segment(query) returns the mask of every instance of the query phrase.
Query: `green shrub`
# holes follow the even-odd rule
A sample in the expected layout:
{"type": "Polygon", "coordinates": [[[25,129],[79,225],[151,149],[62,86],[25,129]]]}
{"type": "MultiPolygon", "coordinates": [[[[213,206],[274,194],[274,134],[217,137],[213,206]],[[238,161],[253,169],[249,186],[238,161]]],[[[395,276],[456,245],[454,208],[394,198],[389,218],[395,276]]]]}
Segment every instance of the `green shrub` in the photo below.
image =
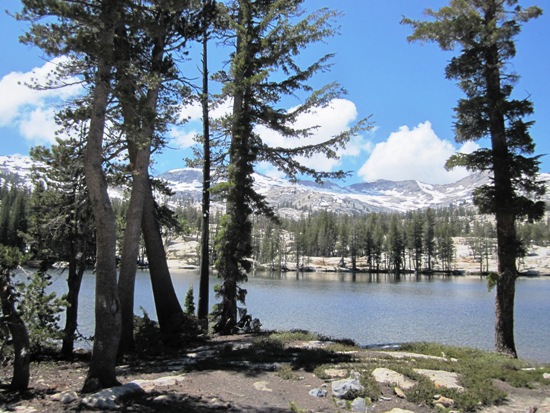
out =
{"type": "Polygon", "coordinates": [[[276,375],[281,378],[285,380],[297,380],[299,379],[299,375],[292,369],[291,365],[287,364],[282,364],[276,371],[276,375]]]}
{"type": "Polygon", "coordinates": [[[185,314],[190,315],[195,315],[194,293],[193,286],[194,285],[190,285],[186,294],[184,305],[185,310],[185,314]]]}
{"type": "Polygon", "coordinates": [[[16,288],[21,294],[18,305],[18,310],[26,325],[29,334],[30,346],[31,351],[34,355],[56,350],[63,336],[63,332],[59,324],[61,313],[67,305],[66,299],[57,297],[56,292],[47,292],[47,289],[52,285],[51,275],[44,271],[38,271],[33,274],[28,276],[26,280],[17,284],[16,288]]]}
{"type": "Polygon", "coordinates": [[[136,352],[140,354],[148,355],[161,354],[163,346],[162,345],[160,328],[158,322],[151,320],[147,312],[141,306],[140,308],[143,314],[142,318],[134,314],[134,336],[136,352]]]}

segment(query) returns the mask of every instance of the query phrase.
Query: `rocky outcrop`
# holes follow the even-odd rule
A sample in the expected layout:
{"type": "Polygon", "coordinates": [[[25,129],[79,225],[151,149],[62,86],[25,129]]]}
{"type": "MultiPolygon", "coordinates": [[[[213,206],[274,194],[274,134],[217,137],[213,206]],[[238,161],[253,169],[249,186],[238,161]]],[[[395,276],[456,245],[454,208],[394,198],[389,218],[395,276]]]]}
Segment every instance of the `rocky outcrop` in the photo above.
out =
{"type": "Polygon", "coordinates": [[[384,368],[376,368],[372,373],[372,375],[377,382],[386,384],[395,385],[404,390],[408,390],[415,386],[417,383],[414,381],[405,377],[405,376],[392,370],[384,368]]]}
{"type": "MultiPolygon", "coordinates": [[[[153,380],[138,380],[119,386],[102,390],[93,394],[85,396],[80,400],[80,404],[88,408],[104,410],[117,410],[120,408],[118,404],[119,400],[124,397],[130,397],[139,395],[145,393],[149,393],[163,387],[176,385],[183,380],[183,376],[169,376],[153,380]]],[[[66,391],[68,392],[57,393],[51,396],[51,400],[58,401],[64,404],[68,404],[79,399],[79,395],[73,391],[66,391]]]]}

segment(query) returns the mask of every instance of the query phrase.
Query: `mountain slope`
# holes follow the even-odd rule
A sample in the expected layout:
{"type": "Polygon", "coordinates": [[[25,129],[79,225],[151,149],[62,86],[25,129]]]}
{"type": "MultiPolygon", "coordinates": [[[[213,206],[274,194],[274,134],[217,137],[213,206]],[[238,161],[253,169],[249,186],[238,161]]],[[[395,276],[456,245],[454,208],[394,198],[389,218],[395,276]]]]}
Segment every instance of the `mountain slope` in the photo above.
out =
{"type": "MultiPolygon", "coordinates": [[[[269,177],[255,173],[254,178],[257,191],[266,197],[269,203],[279,209],[279,213],[286,216],[298,216],[305,211],[315,211],[327,209],[337,213],[360,213],[397,211],[402,212],[429,207],[444,207],[452,204],[471,203],[472,190],[488,181],[487,174],[474,174],[453,184],[441,185],[432,185],[410,180],[397,182],[380,180],[374,182],[342,186],[329,182],[324,185],[309,181],[300,181],[294,184],[282,179],[269,177]]],[[[201,194],[201,170],[185,168],[166,172],[158,177],[167,181],[176,194],[176,199],[199,202],[201,194]]]]}
{"type": "MultiPolygon", "coordinates": [[[[258,192],[265,196],[270,204],[276,207],[282,216],[298,218],[303,213],[309,211],[329,210],[337,213],[398,212],[403,212],[430,207],[435,208],[461,204],[471,204],[473,190],[489,181],[488,175],[478,173],[469,176],[453,184],[433,185],[411,180],[397,182],[384,180],[341,186],[331,181],[321,185],[311,181],[300,181],[293,183],[283,179],[269,177],[259,174],[254,174],[255,186],[258,192]]],[[[166,181],[175,193],[173,201],[200,203],[202,188],[202,170],[193,168],[182,168],[168,171],[157,177],[166,181]]],[[[0,156],[0,172],[18,174],[24,182],[29,180],[32,161],[27,157],[18,155],[0,156]]],[[[550,174],[544,173],[539,176],[550,188],[550,174]]],[[[122,193],[115,190],[113,194],[122,193]]],[[[550,199],[548,194],[546,200],[550,199]]]]}

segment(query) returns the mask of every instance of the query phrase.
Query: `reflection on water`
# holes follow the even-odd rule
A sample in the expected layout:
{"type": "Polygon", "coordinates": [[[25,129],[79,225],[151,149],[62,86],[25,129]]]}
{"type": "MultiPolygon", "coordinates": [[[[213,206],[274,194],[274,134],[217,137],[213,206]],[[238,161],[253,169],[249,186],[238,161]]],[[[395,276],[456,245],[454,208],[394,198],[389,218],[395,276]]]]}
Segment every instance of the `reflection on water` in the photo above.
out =
{"type": "MultiPolygon", "coordinates": [[[[265,329],[308,329],[328,336],[352,338],[362,345],[414,341],[430,341],[488,349],[493,348],[494,292],[488,292],[486,282],[478,277],[448,276],[416,276],[412,274],[402,275],[398,278],[390,274],[311,272],[265,273],[252,274],[244,287],[248,290],[247,307],[251,315],[260,319],[265,329]]],[[[516,294],[516,346],[521,357],[550,362],[550,319],[549,315],[550,279],[518,279],[516,294]]],[[[80,331],[87,336],[93,334],[93,301],[94,279],[92,274],[87,274],[83,281],[80,314],[80,331]]],[[[142,314],[141,307],[154,319],[155,313],[148,272],[139,272],[136,281],[135,313],[142,314]]],[[[199,274],[193,271],[175,270],[172,275],[177,294],[183,304],[188,287],[193,284],[196,300],[199,292],[199,274]]],[[[56,290],[64,292],[66,288],[62,275],[56,279],[56,290]]],[[[211,305],[216,301],[212,291],[210,298],[211,305]]],[[[211,286],[218,281],[212,276],[211,286]]]]}

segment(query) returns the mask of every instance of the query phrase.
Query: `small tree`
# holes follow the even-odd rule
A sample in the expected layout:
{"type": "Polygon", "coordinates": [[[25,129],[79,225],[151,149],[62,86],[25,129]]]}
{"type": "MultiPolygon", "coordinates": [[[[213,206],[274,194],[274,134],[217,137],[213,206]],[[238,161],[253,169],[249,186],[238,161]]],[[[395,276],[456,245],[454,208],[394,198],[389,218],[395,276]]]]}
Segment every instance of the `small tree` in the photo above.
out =
{"type": "Polygon", "coordinates": [[[15,390],[24,390],[28,388],[30,377],[30,345],[28,332],[24,321],[16,308],[16,302],[17,294],[12,285],[10,277],[13,270],[18,267],[23,257],[18,249],[0,244],[0,300],[2,307],[2,316],[0,320],[2,327],[6,326],[13,342],[14,352],[14,366],[12,379],[10,387],[15,390]]]}
{"type": "Polygon", "coordinates": [[[190,285],[186,294],[184,306],[185,310],[185,314],[192,316],[196,315],[195,314],[194,292],[193,286],[194,285],[190,285]]]}
{"type": "Polygon", "coordinates": [[[37,354],[54,349],[63,337],[63,333],[59,327],[60,315],[63,309],[67,304],[65,300],[58,297],[55,292],[47,292],[47,288],[51,285],[51,276],[43,269],[40,270],[29,276],[27,282],[19,284],[18,288],[21,292],[21,298],[19,303],[18,310],[27,327],[30,341],[30,349],[33,354],[37,354]]]}

